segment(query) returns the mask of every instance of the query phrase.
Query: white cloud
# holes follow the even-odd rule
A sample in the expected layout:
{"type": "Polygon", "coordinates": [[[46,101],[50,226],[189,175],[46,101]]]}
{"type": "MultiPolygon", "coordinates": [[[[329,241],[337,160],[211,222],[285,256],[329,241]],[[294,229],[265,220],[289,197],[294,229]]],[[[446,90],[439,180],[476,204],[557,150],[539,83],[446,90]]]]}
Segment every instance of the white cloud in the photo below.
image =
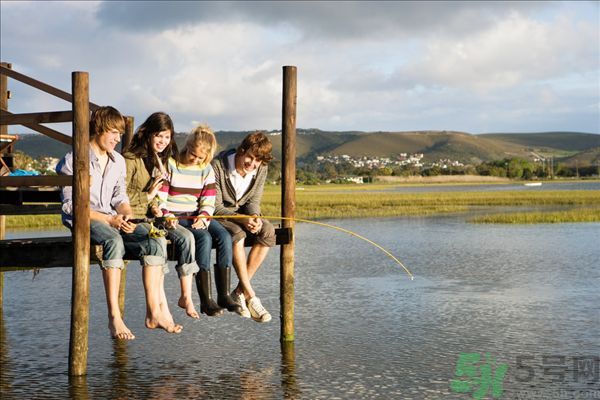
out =
{"type": "MultiPolygon", "coordinates": [[[[2,57],[21,72],[65,90],[70,89],[70,71],[89,71],[91,100],[99,104],[110,104],[135,117],[138,123],[158,109],[172,114],[177,130],[188,131],[199,120],[219,130],[280,129],[282,65],[298,66],[298,126],[337,130],[376,130],[449,129],[476,132],[488,130],[554,130],[569,124],[568,130],[600,132],[598,104],[600,81],[600,45],[599,8],[594,3],[516,2],[298,2],[294,3],[118,2],[57,2],[32,3],[0,2],[2,57]]],[[[35,95],[15,89],[10,108],[16,112],[32,112],[27,107],[58,109],[48,95],[35,95]]]]}

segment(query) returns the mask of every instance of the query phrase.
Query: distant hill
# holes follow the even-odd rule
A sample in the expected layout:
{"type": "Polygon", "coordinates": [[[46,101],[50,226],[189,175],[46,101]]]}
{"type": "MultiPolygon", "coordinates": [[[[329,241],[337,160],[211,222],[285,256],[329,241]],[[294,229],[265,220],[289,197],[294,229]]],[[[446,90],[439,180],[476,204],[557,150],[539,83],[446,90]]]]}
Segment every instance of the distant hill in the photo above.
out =
{"type": "MultiPolygon", "coordinates": [[[[330,132],[317,129],[297,129],[297,156],[299,160],[307,160],[323,154],[359,156],[396,156],[402,153],[423,153],[426,162],[448,159],[471,163],[475,163],[514,156],[530,159],[537,155],[545,157],[551,156],[569,163],[577,161],[580,165],[597,162],[600,157],[600,135],[573,132],[515,133],[492,133],[475,135],[463,132],[447,131],[375,132],[330,132]]],[[[62,157],[71,147],[41,135],[21,135],[21,139],[15,145],[16,149],[35,157],[43,156],[62,157]]],[[[237,146],[248,132],[244,131],[220,131],[216,133],[219,144],[219,151],[237,146]]],[[[271,130],[270,137],[273,143],[275,157],[281,159],[281,134],[271,130]]],[[[179,146],[183,146],[186,134],[178,133],[175,138],[179,146]]]]}

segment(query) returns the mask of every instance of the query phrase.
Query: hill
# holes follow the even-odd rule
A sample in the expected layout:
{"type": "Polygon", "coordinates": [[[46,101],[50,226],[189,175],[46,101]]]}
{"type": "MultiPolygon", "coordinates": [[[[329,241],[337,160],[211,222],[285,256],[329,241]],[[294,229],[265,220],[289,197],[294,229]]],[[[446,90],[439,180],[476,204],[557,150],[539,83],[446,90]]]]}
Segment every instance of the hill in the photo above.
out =
{"type": "MultiPolygon", "coordinates": [[[[423,153],[426,162],[448,159],[471,163],[475,163],[509,157],[519,157],[530,159],[538,155],[546,157],[551,156],[569,163],[577,158],[579,165],[584,165],[600,158],[600,135],[586,133],[566,132],[526,133],[495,133],[475,135],[463,132],[447,131],[375,132],[331,132],[314,129],[297,129],[297,156],[299,160],[307,160],[323,154],[341,155],[346,154],[354,157],[367,156],[393,157],[403,153],[423,153]]],[[[15,148],[34,157],[45,156],[60,157],[70,150],[70,147],[39,134],[26,134],[16,143],[15,148]]],[[[220,131],[216,133],[219,144],[219,151],[237,146],[248,132],[244,131],[220,131]]],[[[273,143],[275,157],[281,159],[281,136],[279,131],[268,132],[273,143]]],[[[184,145],[186,133],[177,133],[175,139],[180,147],[184,145]]]]}

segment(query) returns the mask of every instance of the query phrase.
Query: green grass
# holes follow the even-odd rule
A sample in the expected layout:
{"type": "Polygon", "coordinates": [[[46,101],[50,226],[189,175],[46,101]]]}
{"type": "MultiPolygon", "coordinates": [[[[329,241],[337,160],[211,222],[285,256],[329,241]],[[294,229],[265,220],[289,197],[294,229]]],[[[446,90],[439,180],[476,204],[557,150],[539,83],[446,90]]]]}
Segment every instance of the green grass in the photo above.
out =
{"type": "MultiPolygon", "coordinates": [[[[378,190],[393,188],[395,185],[322,185],[318,187],[307,187],[296,192],[296,217],[303,219],[381,217],[392,216],[427,216],[477,210],[483,207],[547,207],[553,210],[504,214],[491,217],[471,220],[480,223],[504,222],[511,220],[527,222],[580,222],[597,221],[600,208],[600,191],[517,191],[495,192],[444,192],[406,193],[395,191],[372,192],[364,189],[378,190]],[[568,211],[556,211],[557,207],[568,208],[568,211]]],[[[59,215],[36,215],[32,216],[6,216],[6,228],[43,227],[61,226],[59,215]]],[[[267,216],[280,216],[280,186],[268,186],[264,194],[262,204],[263,214],[267,216]]]]}
{"type": "Polygon", "coordinates": [[[494,214],[476,217],[469,220],[469,222],[476,223],[516,224],[552,223],[563,223],[600,222],[600,208],[595,209],[575,209],[560,211],[536,212],[522,212],[494,214]]]}

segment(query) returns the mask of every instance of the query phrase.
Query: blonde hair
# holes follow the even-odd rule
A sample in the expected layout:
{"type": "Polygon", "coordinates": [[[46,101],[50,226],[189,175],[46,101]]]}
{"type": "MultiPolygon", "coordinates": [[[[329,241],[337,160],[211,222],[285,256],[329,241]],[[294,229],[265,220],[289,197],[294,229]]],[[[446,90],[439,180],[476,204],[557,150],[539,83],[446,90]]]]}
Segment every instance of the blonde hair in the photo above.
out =
{"type": "Polygon", "coordinates": [[[180,154],[180,158],[181,160],[187,150],[199,146],[203,146],[206,148],[207,154],[206,158],[203,163],[206,164],[210,163],[214,157],[217,147],[217,143],[215,135],[212,129],[207,125],[199,125],[188,134],[184,148],[180,154]]]}

